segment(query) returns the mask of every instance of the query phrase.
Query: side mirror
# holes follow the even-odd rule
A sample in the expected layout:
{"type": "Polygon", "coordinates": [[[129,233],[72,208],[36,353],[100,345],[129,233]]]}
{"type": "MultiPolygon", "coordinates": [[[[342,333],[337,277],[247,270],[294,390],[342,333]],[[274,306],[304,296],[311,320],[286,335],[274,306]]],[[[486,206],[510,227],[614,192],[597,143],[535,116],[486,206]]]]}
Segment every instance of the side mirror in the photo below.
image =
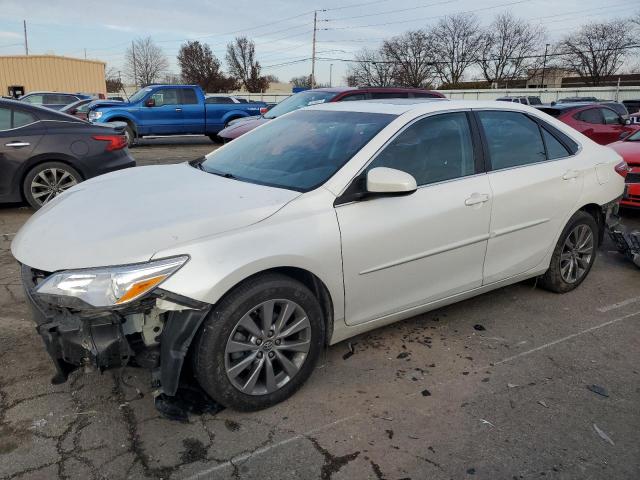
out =
{"type": "Polygon", "coordinates": [[[629,119],[622,119],[622,123],[625,125],[631,125],[631,120],[629,119]]]}
{"type": "Polygon", "coordinates": [[[154,98],[150,98],[146,100],[145,105],[145,106],[149,107],[153,107],[157,104],[156,103],[154,98]]]}
{"type": "Polygon", "coordinates": [[[367,173],[366,182],[366,189],[368,193],[379,194],[400,195],[414,193],[417,189],[416,179],[410,174],[400,170],[384,167],[377,167],[372,169],[367,173]]]}

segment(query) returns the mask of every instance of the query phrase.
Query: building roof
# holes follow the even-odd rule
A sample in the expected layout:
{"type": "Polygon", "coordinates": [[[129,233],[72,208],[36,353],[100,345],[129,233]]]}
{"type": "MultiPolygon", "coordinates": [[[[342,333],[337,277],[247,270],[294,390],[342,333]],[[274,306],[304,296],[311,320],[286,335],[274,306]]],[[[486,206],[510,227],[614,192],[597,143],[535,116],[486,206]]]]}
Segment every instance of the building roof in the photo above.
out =
{"type": "Polygon", "coordinates": [[[0,62],[5,59],[10,60],[20,60],[33,61],[42,59],[53,60],[58,60],[71,61],[91,63],[98,64],[106,65],[106,62],[98,60],[75,58],[77,57],[72,57],[53,55],[0,55],[0,62]]]}

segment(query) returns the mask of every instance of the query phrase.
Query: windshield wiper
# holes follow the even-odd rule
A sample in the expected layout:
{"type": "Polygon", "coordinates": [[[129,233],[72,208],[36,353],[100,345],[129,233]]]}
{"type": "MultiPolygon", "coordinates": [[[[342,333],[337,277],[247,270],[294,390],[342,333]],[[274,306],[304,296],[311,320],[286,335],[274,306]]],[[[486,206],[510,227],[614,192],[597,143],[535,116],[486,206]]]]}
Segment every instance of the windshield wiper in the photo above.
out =
{"type": "Polygon", "coordinates": [[[232,174],[227,172],[223,172],[215,170],[205,170],[209,173],[225,178],[232,179],[236,179],[236,177],[232,174]]]}

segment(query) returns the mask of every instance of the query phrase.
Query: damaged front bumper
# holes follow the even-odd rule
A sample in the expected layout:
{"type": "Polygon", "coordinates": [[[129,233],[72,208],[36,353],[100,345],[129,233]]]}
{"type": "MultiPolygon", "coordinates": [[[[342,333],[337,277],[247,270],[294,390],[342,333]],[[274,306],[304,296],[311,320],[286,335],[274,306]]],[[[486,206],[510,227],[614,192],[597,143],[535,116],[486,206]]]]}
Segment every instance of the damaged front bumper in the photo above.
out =
{"type": "Polygon", "coordinates": [[[44,298],[35,292],[36,287],[50,274],[22,265],[22,277],[26,295],[36,327],[55,366],[57,374],[52,379],[53,384],[65,382],[70,373],[79,368],[104,370],[129,365],[144,367],[151,370],[156,394],[175,395],[186,355],[192,340],[210,309],[210,305],[173,294],[158,288],[139,300],[117,308],[87,308],[65,305],[63,301],[56,302],[50,297],[44,298]]]}

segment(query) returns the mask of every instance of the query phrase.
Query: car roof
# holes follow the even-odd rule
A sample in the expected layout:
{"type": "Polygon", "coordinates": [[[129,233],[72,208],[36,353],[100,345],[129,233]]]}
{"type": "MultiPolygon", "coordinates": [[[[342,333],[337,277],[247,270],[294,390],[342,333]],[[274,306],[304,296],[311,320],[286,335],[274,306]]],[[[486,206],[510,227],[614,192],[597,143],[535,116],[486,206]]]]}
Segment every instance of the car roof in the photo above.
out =
{"type": "Polygon", "coordinates": [[[335,93],[340,93],[350,91],[358,91],[382,93],[386,92],[390,93],[423,92],[438,93],[434,91],[424,88],[398,87],[381,87],[363,86],[361,87],[326,87],[303,91],[319,91],[335,93]]]}
{"type": "Polygon", "coordinates": [[[413,99],[387,99],[341,102],[330,102],[314,105],[304,109],[343,111],[350,112],[391,114],[400,115],[409,112],[414,112],[420,114],[447,110],[478,109],[511,110],[525,112],[536,111],[533,107],[518,103],[491,101],[459,100],[450,100],[438,98],[417,98],[413,99]]]}

